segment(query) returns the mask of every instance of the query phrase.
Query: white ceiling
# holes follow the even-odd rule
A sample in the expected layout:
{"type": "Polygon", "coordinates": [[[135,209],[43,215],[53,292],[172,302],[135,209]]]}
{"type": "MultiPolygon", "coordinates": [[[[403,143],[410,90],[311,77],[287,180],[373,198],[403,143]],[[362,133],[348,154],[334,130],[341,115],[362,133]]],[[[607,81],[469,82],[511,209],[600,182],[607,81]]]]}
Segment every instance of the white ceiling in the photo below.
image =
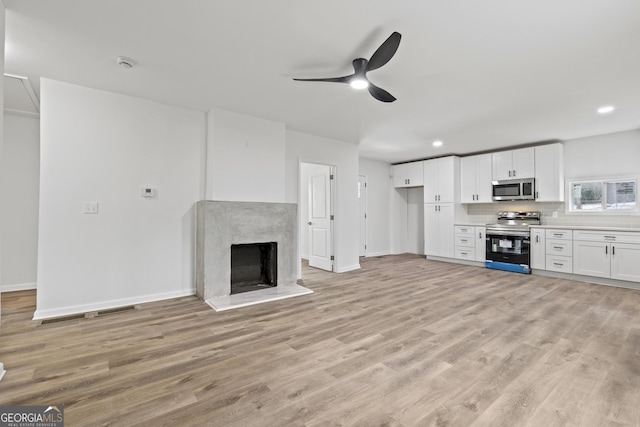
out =
{"type": "Polygon", "coordinates": [[[39,94],[39,76],[135,96],[202,111],[216,107],[285,123],[291,129],[359,144],[362,157],[395,162],[452,154],[462,154],[555,139],[567,139],[640,128],[640,0],[401,0],[393,2],[386,0],[232,0],[103,0],[6,0],[6,73],[28,76],[39,94]],[[370,79],[399,99],[391,105],[374,100],[366,91],[356,91],[345,84],[294,82],[291,77],[333,77],[352,73],[351,61],[358,57],[368,58],[394,30],[403,35],[397,54],[387,65],[368,74],[370,79]],[[115,58],[122,55],[135,59],[136,66],[129,70],[117,66],[115,58]],[[610,115],[598,115],[595,109],[610,103],[618,108],[610,115]],[[437,138],[445,143],[439,150],[430,145],[437,138]]]}

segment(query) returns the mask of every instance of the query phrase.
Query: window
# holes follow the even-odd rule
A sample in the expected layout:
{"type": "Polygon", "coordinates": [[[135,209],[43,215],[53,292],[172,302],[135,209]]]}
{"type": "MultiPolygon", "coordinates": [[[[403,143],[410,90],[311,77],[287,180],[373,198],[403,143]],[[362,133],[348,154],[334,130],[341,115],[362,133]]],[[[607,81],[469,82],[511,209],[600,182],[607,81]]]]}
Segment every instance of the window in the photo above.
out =
{"type": "Polygon", "coordinates": [[[637,211],[636,195],[637,179],[620,179],[618,180],[606,180],[574,181],[569,183],[569,187],[571,196],[571,201],[569,209],[570,212],[594,212],[637,211]]]}

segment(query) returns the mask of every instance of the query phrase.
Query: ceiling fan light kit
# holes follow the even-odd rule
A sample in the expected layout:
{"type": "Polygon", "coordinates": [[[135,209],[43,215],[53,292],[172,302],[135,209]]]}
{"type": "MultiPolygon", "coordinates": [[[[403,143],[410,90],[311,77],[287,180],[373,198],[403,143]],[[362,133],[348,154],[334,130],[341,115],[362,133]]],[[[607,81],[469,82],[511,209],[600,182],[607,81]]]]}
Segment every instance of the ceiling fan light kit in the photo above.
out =
{"type": "Polygon", "coordinates": [[[367,77],[367,72],[375,70],[381,67],[391,60],[398,48],[401,38],[401,34],[397,32],[393,32],[374,53],[369,60],[362,58],[357,58],[353,60],[354,73],[348,76],[329,78],[322,78],[302,79],[294,78],[295,81],[310,81],[325,82],[348,83],[355,89],[363,89],[367,88],[372,96],[378,100],[384,102],[392,102],[396,100],[389,92],[372,84],[367,77]]]}

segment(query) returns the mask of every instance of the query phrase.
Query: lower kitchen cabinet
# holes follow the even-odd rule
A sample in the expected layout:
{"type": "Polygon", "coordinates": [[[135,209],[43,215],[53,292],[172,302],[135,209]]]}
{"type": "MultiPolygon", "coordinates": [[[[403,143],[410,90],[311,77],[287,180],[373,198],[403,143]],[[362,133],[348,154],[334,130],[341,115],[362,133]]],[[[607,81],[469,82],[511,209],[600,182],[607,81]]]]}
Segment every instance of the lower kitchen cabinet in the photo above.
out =
{"type": "Polygon", "coordinates": [[[574,235],[573,250],[573,273],[583,275],[629,281],[640,282],[640,233],[614,233],[583,231],[576,231],[574,235]]]}
{"type": "Polygon", "coordinates": [[[445,203],[443,204],[425,204],[424,212],[425,228],[425,254],[428,256],[435,256],[453,258],[455,254],[454,233],[454,203],[445,203]]]}
{"type": "Polygon", "coordinates": [[[531,228],[530,258],[530,268],[535,269],[546,270],[546,246],[545,229],[537,228],[531,228]]]}
{"type": "Polygon", "coordinates": [[[573,273],[572,242],[572,230],[547,229],[545,235],[545,251],[546,257],[545,264],[547,270],[565,273],[573,273]]]}
{"type": "Polygon", "coordinates": [[[486,248],[485,237],[486,227],[482,226],[477,226],[455,225],[455,258],[464,260],[484,262],[486,258],[486,248]]]}

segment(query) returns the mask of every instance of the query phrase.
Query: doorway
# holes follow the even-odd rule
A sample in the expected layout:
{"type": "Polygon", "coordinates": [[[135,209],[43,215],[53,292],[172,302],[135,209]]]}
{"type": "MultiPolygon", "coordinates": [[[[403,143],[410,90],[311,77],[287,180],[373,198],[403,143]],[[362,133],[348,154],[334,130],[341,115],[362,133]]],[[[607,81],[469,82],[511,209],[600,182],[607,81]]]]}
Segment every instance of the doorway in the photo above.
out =
{"type": "Polygon", "coordinates": [[[308,260],[309,266],[328,271],[333,271],[334,252],[333,247],[333,211],[335,167],[328,165],[300,162],[300,249],[301,257],[308,260]]]}

